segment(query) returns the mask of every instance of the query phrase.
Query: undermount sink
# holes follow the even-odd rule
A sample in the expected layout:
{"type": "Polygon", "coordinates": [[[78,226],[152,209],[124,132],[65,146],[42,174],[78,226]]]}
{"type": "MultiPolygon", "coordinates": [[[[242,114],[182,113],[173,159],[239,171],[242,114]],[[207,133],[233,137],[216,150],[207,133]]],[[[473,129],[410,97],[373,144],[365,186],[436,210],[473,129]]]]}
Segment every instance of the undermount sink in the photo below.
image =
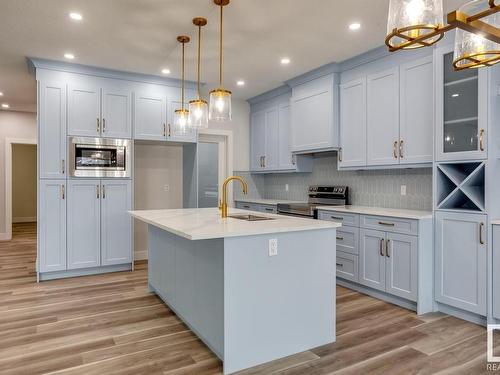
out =
{"type": "Polygon", "coordinates": [[[251,221],[259,221],[272,220],[276,220],[273,218],[263,216],[259,216],[250,214],[239,214],[237,215],[228,215],[228,217],[240,220],[251,221]]]}

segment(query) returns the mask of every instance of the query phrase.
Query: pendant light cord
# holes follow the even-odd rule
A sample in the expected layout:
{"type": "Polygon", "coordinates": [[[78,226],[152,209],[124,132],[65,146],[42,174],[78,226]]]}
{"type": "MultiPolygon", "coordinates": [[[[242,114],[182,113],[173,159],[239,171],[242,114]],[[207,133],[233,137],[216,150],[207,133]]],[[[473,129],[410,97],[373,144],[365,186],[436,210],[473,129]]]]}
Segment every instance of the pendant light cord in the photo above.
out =
{"type": "Polygon", "coordinates": [[[201,75],[200,71],[201,57],[201,25],[199,25],[198,28],[198,59],[197,64],[198,62],[197,72],[198,78],[197,82],[197,86],[198,100],[202,99],[201,98],[200,93],[200,83],[201,75]]]}
{"type": "Polygon", "coordinates": [[[223,72],[223,7],[221,3],[220,10],[220,73],[220,81],[219,79],[220,86],[222,89],[223,80],[222,76],[223,72]]]}
{"type": "Polygon", "coordinates": [[[184,67],[185,49],[185,42],[182,42],[182,67],[181,72],[182,70],[181,76],[182,74],[181,93],[181,107],[183,112],[184,110],[184,67]]]}

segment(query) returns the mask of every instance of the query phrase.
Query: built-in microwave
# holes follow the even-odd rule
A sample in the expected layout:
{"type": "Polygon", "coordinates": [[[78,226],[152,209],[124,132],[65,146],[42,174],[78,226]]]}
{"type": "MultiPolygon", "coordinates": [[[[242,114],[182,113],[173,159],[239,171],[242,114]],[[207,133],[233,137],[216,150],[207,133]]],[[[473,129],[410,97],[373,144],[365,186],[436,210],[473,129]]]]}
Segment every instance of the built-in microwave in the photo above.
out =
{"type": "Polygon", "coordinates": [[[131,177],[131,172],[132,162],[131,157],[132,141],[125,139],[89,138],[83,137],[70,137],[68,141],[69,149],[69,175],[73,177],[92,177],[115,178],[127,178],[131,177]]]}

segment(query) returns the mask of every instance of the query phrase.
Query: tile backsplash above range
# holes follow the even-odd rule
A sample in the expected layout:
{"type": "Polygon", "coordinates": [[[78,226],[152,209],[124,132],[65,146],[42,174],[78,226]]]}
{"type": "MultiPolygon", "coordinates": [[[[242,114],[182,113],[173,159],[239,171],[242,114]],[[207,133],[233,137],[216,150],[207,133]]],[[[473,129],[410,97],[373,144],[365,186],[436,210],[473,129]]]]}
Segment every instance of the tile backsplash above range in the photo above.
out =
{"type": "MultiPolygon", "coordinates": [[[[314,157],[313,173],[303,173],[251,174],[247,172],[239,171],[234,173],[245,178],[249,184],[249,193],[247,197],[258,198],[292,200],[307,200],[308,186],[313,185],[345,185],[349,187],[349,203],[357,205],[426,210],[432,210],[432,168],[359,171],[338,171],[336,155],[325,154],[314,157]],[[401,195],[402,191],[402,185],[406,186],[406,195],[401,195]],[[285,190],[288,184],[288,191],[285,190]]],[[[234,189],[235,199],[244,197],[239,189],[234,189]]]]}

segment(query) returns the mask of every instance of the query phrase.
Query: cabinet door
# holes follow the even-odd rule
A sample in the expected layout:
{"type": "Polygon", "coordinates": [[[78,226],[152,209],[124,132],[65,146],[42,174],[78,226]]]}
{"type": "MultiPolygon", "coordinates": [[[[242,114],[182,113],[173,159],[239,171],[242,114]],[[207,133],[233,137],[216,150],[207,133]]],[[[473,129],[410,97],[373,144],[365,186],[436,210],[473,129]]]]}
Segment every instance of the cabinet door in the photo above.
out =
{"type": "Polygon", "coordinates": [[[49,272],[66,270],[66,195],[65,191],[66,187],[65,181],[57,180],[40,180],[39,184],[39,212],[38,216],[39,230],[39,272],[49,272]]]}
{"type": "Polygon", "coordinates": [[[102,90],[102,136],[110,138],[125,138],[129,139],[132,137],[131,114],[131,106],[132,96],[130,91],[117,88],[107,87],[102,90]]]}
{"type": "Polygon", "coordinates": [[[88,136],[93,137],[100,136],[101,131],[100,116],[101,89],[97,86],[68,85],[68,135],[73,136],[88,136]]]}
{"type": "Polygon", "coordinates": [[[295,160],[291,152],[290,143],[290,125],[291,127],[290,108],[291,108],[290,104],[284,104],[279,106],[279,124],[278,147],[279,154],[278,159],[279,159],[278,168],[280,170],[292,170],[296,169],[295,160]]]}
{"type": "Polygon", "coordinates": [[[136,93],[134,103],[135,103],[134,112],[134,139],[147,140],[166,140],[167,132],[167,112],[167,103],[166,96],[149,94],[136,93]]]}
{"type": "Polygon", "coordinates": [[[366,137],[367,133],[366,102],[366,77],[341,85],[340,90],[340,138],[339,163],[339,167],[349,167],[366,166],[367,161],[366,156],[366,137]]]}
{"type": "Polygon", "coordinates": [[[99,180],[69,180],[68,184],[67,201],[68,199],[67,216],[67,231],[68,269],[86,268],[100,266],[100,198],[101,192],[99,180]]]}
{"type": "Polygon", "coordinates": [[[417,293],[418,281],[417,277],[418,247],[418,241],[416,236],[403,235],[392,233],[387,233],[386,246],[386,292],[413,301],[417,301],[417,293]]]}
{"type": "Polygon", "coordinates": [[[385,291],[386,279],[385,270],[386,266],[385,253],[385,232],[365,229],[360,229],[360,236],[359,261],[359,282],[364,285],[380,290],[385,291]]]}
{"type": "Polygon", "coordinates": [[[488,69],[467,69],[459,71],[455,71],[452,65],[453,59],[453,48],[447,47],[435,50],[435,61],[436,145],[436,157],[437,161],[483,159],[487,158],[487,131],[488,69]]]}
{"type": "Polygon", "coordinates": [[[101,265],[108,265],[123,264],[132,262],[132,219],[128,212],[132,206],[132,201],[131,180],[101,180],[102,191],[101,202],[101,265]]]}
{"type": "Polygon", "coordinates": [[[252,171],[259,171],[264,168],[263,159],[265,155],[266,139],[266,116],[264,111],[260,111],[251,114],[251,160],[250,165],[252,171]]]}
{"type": "Polygon", "coordinates": [[[435,277],[435,297],[437,301],[468,311],[482,315],[486,315],[486,300],[487,292],[486,288],[487,268],[487,219],[486,215],[461,213],[436,212],[436,237],[435,252],[436,256],[435,277]]]}
{"type": "Polygon", "coordinates": [[[367,81],[367,165],[391,165],[399,163],[398,149],[399,133],[399,68],[394,68],[380,73],[369,75],[367,81]]]}
{"type": "MultiPolygon", "coordinates": [[[[197,130],[193,129],[186,125],[185,130],[181,132],[177,132],[174,126],[174,114],[176,109],[180,109],[182,105],[181,101],[169,100],[168,105],[168,113],[167,136],[167,140],[172,141],[178,142],[182,142],[197,143],[197,130]]],[[[188,107],[188,103],[186,102],[184,103],[186,109],[188,107]]]]}
{"type": "Polygon", "coordinates": [[[314,151],[338,147],[338,128],[335,130],[334,111],[334,82],[333,75],[328,75],[300,85],[292,89],[291,111],[291,129],[292,151],[314,151]]]}
{"type": "Polygon", "coordinates": [[[399,155],[401,164],[424,163],[431,163],[433,159],[434,104],[433,63],[432,55],[423,59],[400,66],[400,136],[399,155]]]}
{"type": "Polygon", "coordinates": [[[278,170],[278,162],[279,154],[278,150],[279,138],[279,108],[276,106],[266,111],[265,144],[264,165],[264,169],[269,170],[278,170]]]}
{"type": "Polygon", "coordinates": [[[61,83],[47,82],[39,82],[39,109],[38,120],[39,124],[38,129],[39,139],[38,144],[39,168],[39,176],[43,179],[52,179],[65,178],[67,165],[66,160],[67,145],[66,140],[66,85],[61,83]]]}
{"type": "Polygon", "coordinates": [[[493,294],[493,315],[496,319],[500,319],[500,225],[493,225],[493,247],[493,273],[492,271],[493,279],[493,288],[492,286],[493,294]]]}

